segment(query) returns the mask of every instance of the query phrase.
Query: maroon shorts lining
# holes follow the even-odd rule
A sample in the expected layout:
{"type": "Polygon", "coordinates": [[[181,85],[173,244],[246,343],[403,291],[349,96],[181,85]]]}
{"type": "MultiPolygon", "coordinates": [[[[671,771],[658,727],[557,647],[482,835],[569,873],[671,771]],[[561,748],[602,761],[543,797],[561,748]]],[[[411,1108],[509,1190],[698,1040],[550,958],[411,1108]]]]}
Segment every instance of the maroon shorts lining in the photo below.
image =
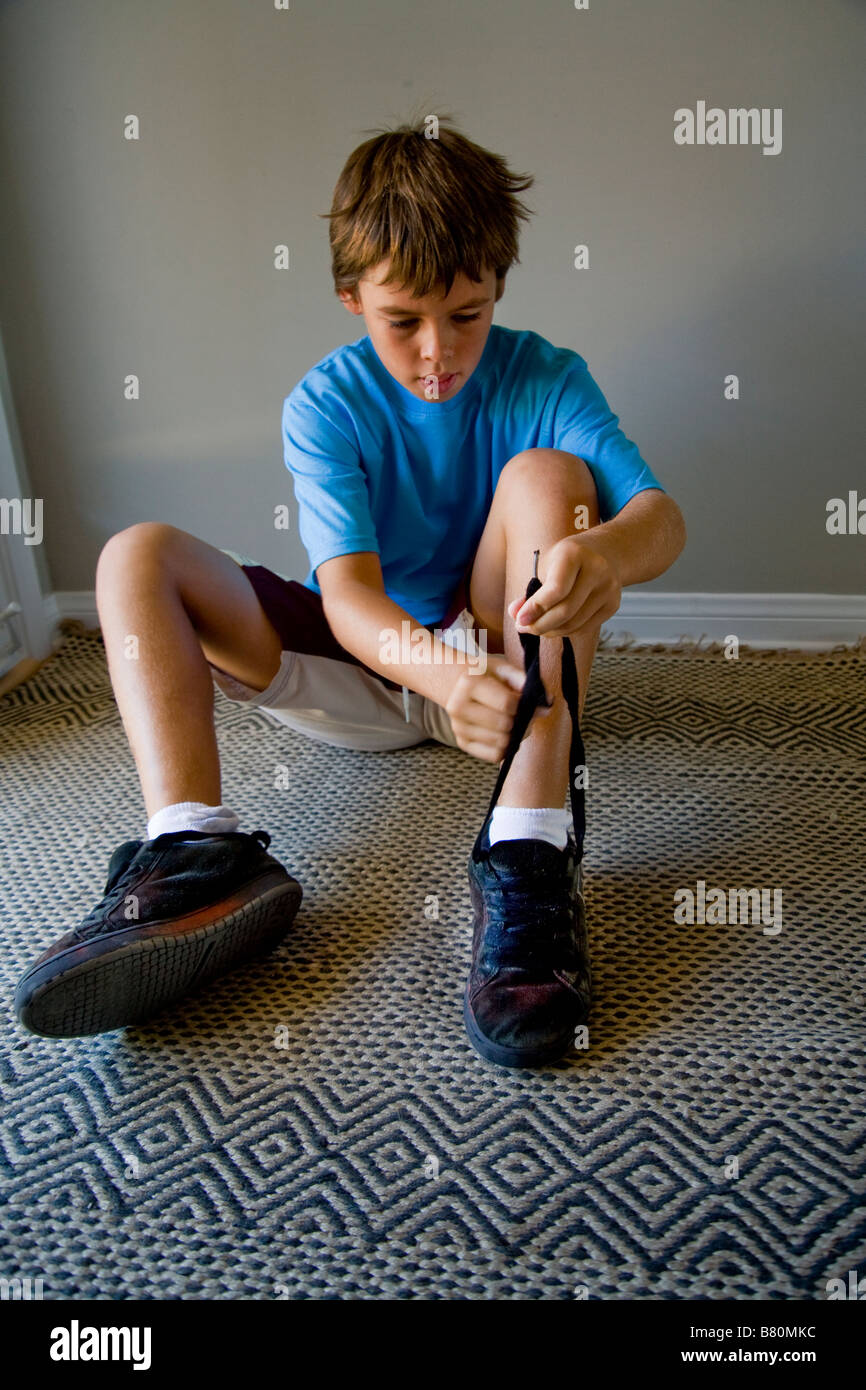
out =
{"type": "MultiPolygon", "coordinates": [[[[403,686],[369,667],[340,645],[330,628],[325,615],[321,596],[298,581],[285,579],[262,565],[242,565],[266,615],[279,636],[283,650],[323,657],[356,665],[380,681],[390,690],[400,691],[403,686]]],[[[445,615],[438,623],[422,625],[432,632],[436,627],[445,630],[469,604],[468,592],[472,566],[471,561],[457,587],[445,615]]]]}

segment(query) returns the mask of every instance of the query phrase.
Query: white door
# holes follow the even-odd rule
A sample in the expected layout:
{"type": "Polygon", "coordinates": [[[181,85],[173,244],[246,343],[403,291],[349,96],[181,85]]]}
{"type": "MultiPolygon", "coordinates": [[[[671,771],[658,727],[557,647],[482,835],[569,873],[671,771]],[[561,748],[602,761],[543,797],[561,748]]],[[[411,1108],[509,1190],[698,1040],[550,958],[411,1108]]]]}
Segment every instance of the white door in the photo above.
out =
{"type": "Polygon", "coordinates": [[[0,677],[26,656],[20,633],[20,621],[16,616],[21,613],[20,606],[13,596],[13,591],[8,572],[9,567],[8,558],[4,553],[8,544],[7,537],[0,537],[0,677]]]}
{"type": "Polygon", "coordinates": [[[33,545],[22,531],[22,519],[28,518],[31,525],[35,510],[35,501],[26,491],[25,468],[17,462],[20,455],[20,437],[13,414],[12,400],[3,348],[0,340],[0,678],[24,659],[42,660],[52,652],[52,630],[45,614],[38,572],[33,556],[33,545]],[[22,506],[26,498],[29,502],[27,509],[22,506]]]}

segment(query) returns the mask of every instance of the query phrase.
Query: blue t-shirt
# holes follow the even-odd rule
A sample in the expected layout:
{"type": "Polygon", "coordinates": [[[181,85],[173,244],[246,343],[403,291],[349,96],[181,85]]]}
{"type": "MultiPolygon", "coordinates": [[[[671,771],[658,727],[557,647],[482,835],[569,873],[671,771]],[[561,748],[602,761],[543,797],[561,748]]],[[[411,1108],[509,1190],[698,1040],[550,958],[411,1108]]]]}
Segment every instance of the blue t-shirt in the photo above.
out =
{"type": "Polygon", "coordinates": [[[626,437],[579,353],[555,346],[533,331],[518,331],[493,324],[478,366],[453,399],[427,402],[392,377],[378,357],[368,335],[332,351],[305,375],[283,403],[282,427],[285,462],[293,477],[301,537],[311,565],[303,585],[321,594],[315,575],[318,565],[339,555],[367,551],[378,552],[386,593],[422,626],[439,623],[481,538],[500,473],[509,459],[525,449],[548,446],[574,453],[588,464],[596,485],[602,523],[614,516],[638,491],[661,487],[634,443],[626,437]]]}

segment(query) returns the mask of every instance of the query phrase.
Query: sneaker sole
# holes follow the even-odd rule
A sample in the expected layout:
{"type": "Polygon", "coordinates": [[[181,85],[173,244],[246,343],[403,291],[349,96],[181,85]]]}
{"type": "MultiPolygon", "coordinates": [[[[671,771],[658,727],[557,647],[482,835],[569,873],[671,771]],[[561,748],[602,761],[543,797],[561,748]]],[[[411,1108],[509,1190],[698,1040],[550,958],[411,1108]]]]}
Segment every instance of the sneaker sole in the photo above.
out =
{"type": "Polygon", "coordinates": [[[572,1030],[560,1041],[543,1048],[531,1048],[521,1049],[505,1047],[492,1041],[481,1032],[471,1011],[467,987],[464,997],[463,1012],[465,1026],[470,1042],[483,1059],[505,1067],[528,1068],[542,1066],[562,1059],[573,1046],[574,1036],[572,1030]]]}
{"type": "Polygon", "coordinates": [[[34,970],[20,982],[15,999],[15,1011],[21,1023],[32,1032],[49,1037],[87,1036],[143,1022],[188,994],[191,990],[275,949],[289,931],[303,896],[301,885],[294,880],[280,883],[215,920],[183,930],[182,920],[145,927],[150,933],[57,971],[57,960],[34,970]],[[36,983],[40,974],[53,970],[44,983],[36,983]]]}

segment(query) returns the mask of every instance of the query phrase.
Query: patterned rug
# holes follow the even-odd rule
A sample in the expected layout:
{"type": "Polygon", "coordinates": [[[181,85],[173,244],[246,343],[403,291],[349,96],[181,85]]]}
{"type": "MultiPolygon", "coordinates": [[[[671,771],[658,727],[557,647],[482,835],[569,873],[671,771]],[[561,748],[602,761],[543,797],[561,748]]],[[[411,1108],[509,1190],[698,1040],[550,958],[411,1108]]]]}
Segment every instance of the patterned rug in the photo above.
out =
{"type": "Polygon", "coordinates": [[[0,931],[2,935],[2,1229],[0,1273],[42,1281],[45,1299],[826,1299],[826,1280],[866,1266],[864,1215],[864,922],[866,918],[866,648],[813,655],[748,652],[729,662],[717,648],[600,650],[583,723],[588,757],[586,894],[596,988],[587,1049],[538,1072],[505,1071],[479,1059],[464,1034],[460,1005],[470,951],[467,859],[496,777],[493,767],[435,742],[391,753],[352,752],[320,745],[215,695],[225,801],[272,835],[271,851],[302,882],[305,895],[293,932],[273,958],[240,971],[151,1025],[91,1039],[49,1041],[23,1032],[10,1004],[19,974],[37,951],[83,916],[101,896],[110,852],[122,840],[143,835],[144,806],[97,637],[68,627],[62,648],[35,676],[0,700],[0,931]],[[781,920],[675,922],[675,893],[704,887],[781,889],[781,920]]]}

